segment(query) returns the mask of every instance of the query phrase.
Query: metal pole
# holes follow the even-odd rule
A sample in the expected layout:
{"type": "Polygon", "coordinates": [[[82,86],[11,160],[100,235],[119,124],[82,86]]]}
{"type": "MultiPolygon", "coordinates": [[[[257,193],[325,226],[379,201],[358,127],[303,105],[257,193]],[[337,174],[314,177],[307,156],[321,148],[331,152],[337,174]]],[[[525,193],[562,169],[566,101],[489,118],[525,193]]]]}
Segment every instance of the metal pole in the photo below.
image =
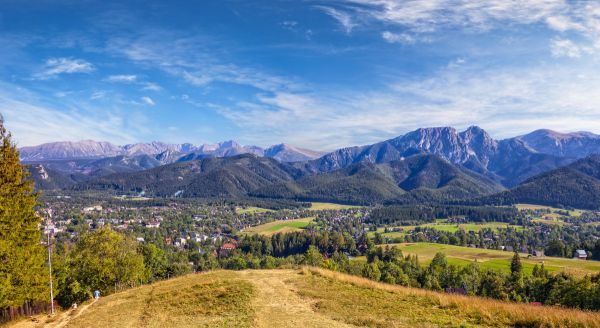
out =
{"type": "Polygon", "coordinates": [[[50,291],[51,311],[52,316],[55,312],[53,300],[53,288],[52,273],[51,254],[50,234],[50,232],[49,231],[47,235],[48,237],[48,253],[49,273],[50,291]]]}

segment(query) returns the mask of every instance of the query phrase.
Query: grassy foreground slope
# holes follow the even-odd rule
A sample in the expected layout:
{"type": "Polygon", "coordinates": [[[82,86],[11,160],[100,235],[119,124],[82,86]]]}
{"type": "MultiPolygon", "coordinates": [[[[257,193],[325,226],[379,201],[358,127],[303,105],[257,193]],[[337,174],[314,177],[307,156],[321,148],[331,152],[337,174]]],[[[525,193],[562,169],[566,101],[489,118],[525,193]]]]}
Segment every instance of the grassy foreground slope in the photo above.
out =
{"type": "Polygon", "coordinates": [[[104,297],[88,306],[82,306],[74,312],[63,313],[48,321],[44,318],[36,318],[37,322],[27,320],[11,325],[12,328],[49,327],[281,327],[459,327],[600,327],[600,313],[508,303],[485,299],[445,294],[378,283],[361,278],[319,269],[295,270],[217,271],[178,278],[104,297]]]}

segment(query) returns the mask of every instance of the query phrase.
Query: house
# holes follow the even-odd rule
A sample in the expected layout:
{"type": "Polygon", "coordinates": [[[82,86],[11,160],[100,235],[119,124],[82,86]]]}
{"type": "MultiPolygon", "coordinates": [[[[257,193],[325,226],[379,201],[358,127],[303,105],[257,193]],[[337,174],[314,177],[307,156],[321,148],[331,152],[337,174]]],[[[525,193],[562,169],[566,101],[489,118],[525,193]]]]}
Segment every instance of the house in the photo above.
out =
{"type": "Polygon", "coordinates": [[[143,237],[138,237],[135,239],[139,242],[144,242],[145,241],[143,237]]]}
{"type": "Polygon", "coordinates": [[[160,221],[151,221],[145,224],[146,228],[159,228],[160,226],[160,221]]]}
{"type": "Polygon", "coordinates": [[[222,245],[219,250],[219,256],[222,257],[229,255],[230,252],[236,249],[236,245],[232,243],[226,243],[222,245]]]}
{"type": "Polygon", "coordinates": [[[544,250],[534,250],[533,252],[533,256],[538,257],[544,257],[544,250]]]}
{"type": "Polygon", "coordinates": [[[574,259],[586,260],[587,258],[587,252],[584,250],[576,250],[574,254],[574,259]]]}
{"type": "Polygon", "coordinates": [[[95,206],[87,207],[83,209],[83,212],[86,213],[90,213],[95,211],[100,212],[98,211],[102,211],[102,206],[98,205],[95,206]]]}

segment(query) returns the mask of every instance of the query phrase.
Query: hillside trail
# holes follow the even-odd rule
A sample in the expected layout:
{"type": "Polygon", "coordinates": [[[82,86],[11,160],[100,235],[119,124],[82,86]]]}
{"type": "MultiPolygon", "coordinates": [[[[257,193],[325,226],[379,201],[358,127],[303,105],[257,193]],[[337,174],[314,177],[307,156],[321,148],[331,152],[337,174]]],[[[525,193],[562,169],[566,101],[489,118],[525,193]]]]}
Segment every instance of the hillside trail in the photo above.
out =
{"type": "Polygon", "coordinates": [[[58,322],[57,322],[53,325],[48,325],[45,327],[54,328],[62,328],[66,326],[70,321],[78,317],[83,313],[91,306],[95,303],[97,299],[94,299],[92,302],[80,307],[78,311],[73,315],[67,315],[62,318],[63,319],[58,322]]]}
{"type": "Polygon", "coordinates": [[[355,327],[315,312],[310,301],[302,298],[296,293],[291,285],[286,282],[290,273],[286,273],[268,270],[262,270],[260,271],[247,271],[243,272],[242,276],[248,276],[250,282],[253,283],[257,293],[253,300],[253,306],[256,312],[253,326],[258,328],[267,327],[325,327],[332,328],[355,327]]]}
{"type": "Polygon", "coordinates": [[[41,316],[37,316],[35,320],[25,320],[18,322],[11,326],[11,328],[37,328],[41,327],[48,328],[63,328],[72,320],[78,317],[85,312],[88,308],[94,304],[96,300],[93,301],[85,305],[81,306],[76,310],[71,310],[57,313],[54,317],[47,315],[41,316]]]}

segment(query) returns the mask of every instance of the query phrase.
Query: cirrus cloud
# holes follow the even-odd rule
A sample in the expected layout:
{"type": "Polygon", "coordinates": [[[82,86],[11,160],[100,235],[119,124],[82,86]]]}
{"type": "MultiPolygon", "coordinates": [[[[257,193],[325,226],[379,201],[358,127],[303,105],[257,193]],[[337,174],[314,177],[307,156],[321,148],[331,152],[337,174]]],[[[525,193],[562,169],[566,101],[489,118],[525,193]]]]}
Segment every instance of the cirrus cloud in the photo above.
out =
{"type": "Polygon", "coordinates": [[[67,58],[61,57],[63,58],[50,58],[46,61],[42,71],[34,75],[34,79],[44,80],[54,78],[59,75],[63,74],[84,73],[89,73],[95,70],[94,66],[90,63],[82,59],[67,58]]]}

